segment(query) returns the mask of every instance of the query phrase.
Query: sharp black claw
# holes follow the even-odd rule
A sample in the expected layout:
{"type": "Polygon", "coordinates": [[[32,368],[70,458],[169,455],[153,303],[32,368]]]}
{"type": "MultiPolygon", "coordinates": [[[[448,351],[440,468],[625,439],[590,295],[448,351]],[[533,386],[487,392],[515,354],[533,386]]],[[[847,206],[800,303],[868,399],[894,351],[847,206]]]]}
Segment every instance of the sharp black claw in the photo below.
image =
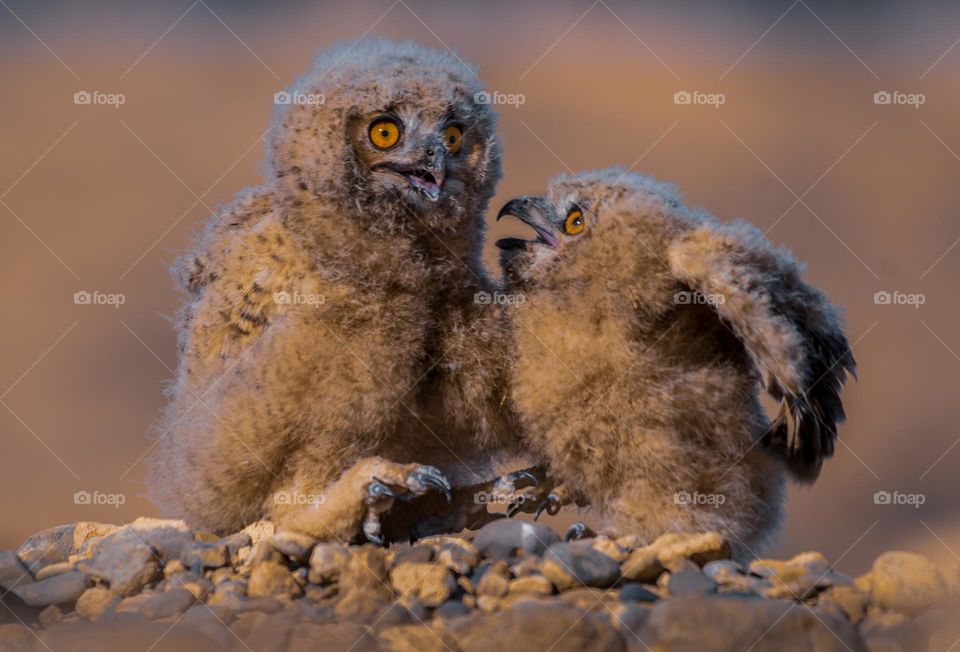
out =
{"type": "Polygon", "coordinates": [[[564,536],[564,541],[568,542],[572,540],[578,540],[594,536],[593,532],[587,525],[582,522],[576,522],[569,527],[564,536]]]}
{"type": "Polygon", "coordinates": [[[527,471],[519,471],[514,474],[517,479],[522,478],[529,480],[534,487],[540,484],[538,478],[531,473],[527,471]]]}
{"type": "Polygon", "coordinates": [[[432,468],[429,470],[415,472],[416,479],[423,484],[435,487],[443,493],[448,504],[452,502],[452,488],[448,480],[437,470],[432,468]]]}
{"type": "Polygon", "coordinates": [[[385,541],[383,537],[379,535],[375,535],[364,531],[365,536],[367,540],[376,545],[382,547],[385,541]]]}
{"type": "Polygon", "coordinates": [[[508,518],[512,517],[521,510],[521,503],[511,503],[508,507],[505,513],[508,518]]]}

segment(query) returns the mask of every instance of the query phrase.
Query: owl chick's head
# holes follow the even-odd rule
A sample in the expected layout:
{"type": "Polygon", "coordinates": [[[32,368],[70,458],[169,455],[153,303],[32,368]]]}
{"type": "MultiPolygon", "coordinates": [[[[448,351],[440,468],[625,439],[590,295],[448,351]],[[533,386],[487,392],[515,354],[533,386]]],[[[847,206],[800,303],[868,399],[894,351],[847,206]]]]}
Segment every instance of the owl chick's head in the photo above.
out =
{"type": "Polygon", "coordinates": [[[318,198],[338,210],[389,229],[401,227],[453,230],[462,228],[466,220],[478,220],[500,177],[500,148],[495,136],[495,112],[483,99],[482,87],[473,68],[451,53],[428,49],[410,42],[369,40],[335,46],[319,54],[311,71],[300,78],[290,89],[275,96],[277,106],[267,145],[270,170],[282,190],[303,201],[318,198]]]}
{"type": "Polygon", "coordinates": [[[696,212],[683,206],[673,186],[621,168],[609,168],[575,175],[562,175],[550,180],[546,194],[519,197],[510,201],[500,210],[497,220],[512,215],[533,230],[529,238],[510,237],[497,240],[502,270],[511,284],[534,285],[550,282],[564,282],[584,273],[583,266],[570,263],[586,261],[591,277],[613,279],[635,275],[637,267],[663,260],[662,253],[671,233],[700,218],[696,212]]]}

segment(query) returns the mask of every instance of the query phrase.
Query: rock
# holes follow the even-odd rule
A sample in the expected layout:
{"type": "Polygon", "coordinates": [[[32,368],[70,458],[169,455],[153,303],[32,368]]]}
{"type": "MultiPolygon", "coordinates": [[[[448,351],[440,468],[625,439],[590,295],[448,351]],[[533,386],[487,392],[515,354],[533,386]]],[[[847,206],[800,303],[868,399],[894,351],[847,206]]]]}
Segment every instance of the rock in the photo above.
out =
{"type": "Polygon", "coordinates": [[[320,543],[314,547],[309,561],[310,569],[308,576],[309,581],[313,583],[324,583],[337,581],[343,568],[346,567],[350,554],[346,546],[340,544],[320,543]]]}
{"type": "Polygon", "coordinates": [[[198,572],[206,569],[217,568],[227,565],[229,561],[229,556],[226,546],[220,542],[212,543],[191,541],[183,545],[180,551],[180,561],[184,566],[198,572]]]}
{"type": "Polygon", "coordinates": [[[338,584],[340,599],[335,608],[338,617],[363,619],[371,616],[381,609],[383,605],[392,600],[393,594],[389,584],[384,553],[381,549],[368,545],[353,550],[341,574],[338,584]]]}
{"type": "Polygon", "coordinates": [[[698,570],[685,569],[677,573],[672,573],[667,576],[666,587],[669,591],[672,597],[690,597],[709,594],[715,592],[718,584],[698,570]]]}
{"type": "Polygon", "coordinates": [[[604,609],[604,605],[619,601],[617,591],[606,589],[603,590],[589,587],[581,587],[564,591],[557,596],[560,600],[583,610],[599,610],[604,609]]]}
{"type": "Polygon", "coordinates": [[[90,580],[84,573],[77,571],[70,571],[44,580],[16,586],[12,589],[13,593],[29,606],[41,606],[56,605],[75,602],[80,595],[90,584],[90,580]]]}
{"type": "Polygon", "coordinates": [[[742,574],[742,567],[738,563],[731,560],[715,560],[709,562],[703,566],[702,571],[705,575],[717,582],[722,583],[730,578],[742,574]]]}
{"type": "Polygon", "coordinates": [[[520,558],[517,562],[510,565],[510,571],[515,577],[519,577],[536,574],[542,574],[542,561],[539,556],[528,555],[520,558]]]}
{"type": "Polygon", "coordinates": [[[228,553],[231,564],[238,564],[240,560],[238,559],[240,550],[252,545],[252,537],[245,531],[241,531],[222,538],[221,537],[220,542],[228,553]]]}
{"type": "Polygon", "coordinates": [[[174,616],[178,616],[197,603],[195,596],[186,589],[175,588],[166,591],[146,594],[125,599],[116,608],[116,612],[120,613],[128,611],[135,611],[147,618],[153,620],[174,616]],[[146,599],[137,601],[140,597],[146,599]]]}
{"type": "Polygon", "coordinates": [[[33,578],[30,572],[21,560],[17,554],[11,551],[0,551],[0,587],[5,591],[9,591],[15,586],[32,582],[33,578]]]}
{"type": "Polygon", "coordinates": [[[888,650],[895,652],[931,649],[927,646],[929,635],[914,621],[909,620],[907,616],[901,613],[887,611],[869,615],[860,625],[860,632],[871,652],[888,650]]]}
{"type": "Polygon", "coordinates": [[[22,562],[34,573],[45,566],[56,563],[67,561],[68,557],[76,552],[73,543],[73,534],[75,526],[71,524],[49,528],[31,536],[23,542],[16,552],[22,562]]]}
{"type": "Polygon", "coordinates": [[[701,566],[711,561],[730,558],[730,547],[727,541],[719,534],[715,532],[696,534],[668,533],[657,538],[650,547],[657,551],[657,557],[664,566],[669,568],[675,563],[688,559],[701,566]]]}
{"type": "Polygon", "coordinates": [[[292,627],[287,648],[288,652],[314,652],[321,650],[363,652],[370,652],[378,649],[374,634],[361,624],[352,623],[320,624],[300,622],[292,627]]]}
{"type": "Polygon", "coordinates": [[[826,612],[816,614],[787,600],[769,600],[712,596],[662,600],[653,606],[638,634],[649,649],[664,650],[695,650],[707,652],[725,652],[729,650],[750,650],[754,652],[805,652],[811,650],[826,652],[847,652],[865,649],[855,628],[849,623],[826,612]]]}
{"type": "Polygon", "coordinates": [[[178,589],[184,589],[190,592],[196,599],[201,600],[212,590],[213,586],[212,582],[207,578],[190,571],[180,571],[167,577],[164,583],[165,590],[178,589]]]}
{"type": "Polygon", "coordinates": [[[140,532],[133,529],[122,528],[99,541],[94,550],[91,559],[80,562],[79,567],[93,577],[99,578],[107,582],[114,593],[118,595],[131,595],[161,577],[160,562],[156,552],[144,540],[140,532]]]}
{"type": "Polygon", "coordinates": [[[560,542],[560,537],[551,529],[544,525],[511,519],[499,519],[484,526],[478,531],[474,539],[474,544],[483,556],[490,559],[508,559],[516,555],[518,550],[528,554],[542,554],[549,546],[560,542]]]}
{"type": "Polygon", "coordinates": [[[213,608],[201,604],[197,604],[186,611],[177,626],[195,631],[210,639],[217,645],[217,650],[229,650],[236,641],[229,628],[229,623],[233,620],[228,610],[213,608]]]}
{"type": "Polygon", "coordinates": [[[550,650],[554,652],[582,652],[587,649],[596,652],[620,652],[625,649],[623,640],[609,625],[605,617],[592,614],[584,615],[582,611],[566,604],[550,601],[534,601],[524,600],[510,609],[489,617],[455,619],[449,622],[448,631],[462,652],[487,652],[491,650],[550,650]]]}
{"type": "Polygon", "coordinates": [[[559,543],[550,546],[543,556],[542,573],[560,590],[581,586],[598,587],[602,588],[612,586],[620,576],[620,567],[616,561],[592,548],[574,543],[559,543]]]}
{"type": "Polygon", "coordinates": [[[395,566],[404,563],[427,563],[433,561],[435,553],[433,546],[423,545],[415,545],[398,551],[391,564],[395,566]]]}
{"type": "Polygon", "coordinates": [[[291,559],[299,563],[303,564],[307,563],[311,556],[312,551],[318,540],[308,535],[296,532],[288,531],[280,531],[268,540],[274,548],[291,559]]]}
{"type": "Polygon", "coordinates": [[[484,612],[493,612],[498,609],[502,598],[490,595],[481,595],[477,598],[476,605],[477,608],[484,612]]]}
{"type": "Polygon", "coordinates": [[[468,575],[479,562],[479,554],[473,546],[468,547],[453,543],[441,543],[436,553],[436,560],[454,572],[461,575],[468,575]]]}
{"type": "Polygon", "coordinates": [[[610,539],[605,537],[598,537],[592,540],[591,547],[595,550],[602,553],[620,563],[624,561],[629,557],[631,550],[625,549],[610,539]]]}
{"type": "Polygon", "coordinates": [[[631,582],[623,585],[620,590],[619,595],[619,599],[624,602],[628,601],[645,602],[655,602],[660,599],[659,595],[651,591],[639,583],[631,582]]]}
{"type": "Polygon", "coordinates": [[[247,588],[247,594],[251,597],[292,596],[298,596],[302,594],[302,590],[300,586],[293,578],[288,568],[278,563],[264,562],[253,568],[248,579],[247,588]]]}
{"type": "Polygon", "coordinates": [[[98,548],[105,542],[122,533],[131,533],[147,545],[155,550],[163,563],[180,557],[182,547],[194,541],[193,532],[183,520],[146,518],[140,517],[130,524],[108,535],[98,544],[98,548]]]}
{"type": "Polygon", "coordinates": [[[92,587],[85,590],[79,597],[76,602],[75,610],[81,616],[88,619],[93,619],[99,617],[110,607],[120,602],[120,598],[116,596],[108,589],[101,587],[92,587]]]}
{"type": "Polygon", "coordinates": [[[546,596],[553,593],[554,587],[552,583],[546,577],[538,575],[531,575],[511,580],[509,583],[508,593],[515,594],[529,594],[539,596],[546,596]]]}
{"type": "Polygon", "coordinates": [[[501,560],[486,568],[476,585],[477,589],[477,594],[481,596],[501,597],[507,593],[509,588],[509,572],[508,574],[506,563],[501,560]]]}
{"type": "Polygon", "coordinates": [[[815,594],[818,590],[832,585],[836,576],[830,570],[827,560],[819,552],[807,552],[798,555],[786,561],[763,559],[751,561],[748,572],[766,579],[773,585],[763,592],[764,597],[773,598],[788,598],[803,600],[815,594]]]}
{"type": "Polygon", "coordinates": [[[55,605],[50,605],[41,611],[38,616],[38,620],[41,626],[47,629],[63,620],[63,612],[55,605]]]}
{"type": "Polygon", "coordinates": [[[818,606],[836,613],[845,617],[853,624],[858,624],[864,616],[869,599],[868,595],[855,586],[851,585],[842,585],[829,588],[818,596],[818,606]]]}
{"type": "Polygon", "coordinates": [[[40,581],[75,569],[74,565],[69,562],[59,562],[43,567],[34,574],[35,580],[40,581]]]}
{"type": "Polygon", "coordinates": [[[443,640],[442,634],[423,624],[412,624],[385,628],[378,633],[381,649],[391,652],[447,652],[452,649],[448,643],[443,640]]]}
{"type": "Polygon", "coordinates": [[[657,550],[650,547],[634,549],[621,565],[621,575],[626,579],[649,583],[655,581],[666,570],[659,559],[657,550]]]}
{"type": "Polygon", "coordinates": [[[275,534],[275,528],[272,522],[264,520],[260,520],[247,526],[241,531],[249,536],[251,540],[250,545],[256,545],[262,541],[267,540],[275,534]]]}
{"type": "Polygon", "coordinates": [[[623,603],[613,605],[608,613],[612,624],[616,629],[627,634],[625,637],[629,640],[636,637],[646,619],[648,610],[641,606],[636,602],[621,602],[623,603]]]}
{"type": "Polygon", "coordinates": [[[435,609],[434,614],[435,617],[446,618],[452,618],[467,615],[471,613],[470,608],[465,605],[462,601],[456,600],[448,600],[435,609]]]}
{"type": "Polygon", "coordinates": [[[435,607],[445,602],[456,589],[457,585],[453,576],[445,566],[435,563],[410,562],[397,565],[390,572],[390,579],[397,591],[403,596],[413,596],[424,605],[430,607],[435,607]]]}
{"type": "Polygon", "coordinates": [[[119,529],[117,525],[95,522],[81,521],[74,525],[72,536],[74,551],[79,551],[84,548],[87,543],[93,539],[97,538],[101,538],[119,529]]]}
{"type": "Polygon", "coordinates": [[[933,563],[923,556],[908,552],[892,551],[880,555],[875,561],[870,571],[864,578],[858,579],[858,584],[869,589],[872,602],[882,608],[900,612],[910,615],[916,615],[941,604],[947,598],[948,590],[946,580],[933,563]]]}

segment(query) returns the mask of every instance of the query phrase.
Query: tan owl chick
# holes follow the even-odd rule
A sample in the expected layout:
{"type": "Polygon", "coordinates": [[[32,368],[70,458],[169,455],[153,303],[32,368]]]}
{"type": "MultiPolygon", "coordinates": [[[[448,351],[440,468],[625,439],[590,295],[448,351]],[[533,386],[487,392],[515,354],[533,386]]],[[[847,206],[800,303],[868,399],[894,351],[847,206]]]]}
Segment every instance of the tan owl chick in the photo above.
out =
{"type": "Polygon", "coordinates": [[[177,320],[181,360],[148,474],[151,496],[165,512],[208,530],[227,532],[264,516],[281,526],[329,539],[349,540],[361,533],[382,542],[379,515],[395,501],[434,489],[449,495],[451,476],[470,475],[467,458],[500,438],[501,420],[485,410],[503,395],[503,384],[476,363],[502,342],[500,315],[474,303],[474,294],[485,286],[484,276],[472,267],[483,229],[485,209],[500,175],[500,154],[492,108],[473,99],[482,89],[474,70],[454,55],[406,43],[377,40],[337,46],[320,53],[313,66],[280,100],[267,141],[266,182],[245,192],[211,219],[190,252],[174,268],[188,298],[177,320]],[[456,383],[443,373],[450,367],[467,371],[456,383]],[[419,412],[439,401],[429,425],[419,412]]]}
{"type": "Polygon", "coordinates": [[[537,233],[533,239],[506,238],[497,242],[507,284],[526,299],[513,306],[511,394],[529,444],[560,485],[554,501],[588,503],[601,513],[601,526],[613,532],[654,537],[667,531],[719,531],[731,541],[737,555],[746,558],[774,533],[781,519],[786,470],[798,480],[813,481],[833,449],[837,423],[845,417],[838,392],[855,365],[837,311],[820,291],[801,281],[801,268],[787,251],[773,247],[756,228],[740,222],[725,224],[682,204],[673,187],[617,168],[554,179],[545,195],[514,199],[499,214],[517,216],[537,233]],[[758,398],[761,386],[782,403],[780,414],[771,424],[758,398]]]}

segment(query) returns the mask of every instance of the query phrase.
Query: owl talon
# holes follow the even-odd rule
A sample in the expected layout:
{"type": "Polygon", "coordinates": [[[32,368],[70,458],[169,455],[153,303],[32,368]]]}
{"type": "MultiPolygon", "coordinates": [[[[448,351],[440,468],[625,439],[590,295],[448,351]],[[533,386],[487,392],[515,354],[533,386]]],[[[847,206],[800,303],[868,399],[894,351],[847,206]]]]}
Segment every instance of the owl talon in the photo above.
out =
{"type": "Polygon", "coordinates": [[[449,481],[439,470],[434,467],[425,465],[419,465],[408,477],[408,484],[415,493],[424,493],[432,487],[442,492],[445,497],[448,504],[452,502],[452,487],[449,481]]]}
{"type": "Polygon", "coordinates": [[[382,547],[385,543],[384,537],[381,534],[381,525],[379,519],[378,514],[375,510],[371,509],[368,513],[363,525],[363,533],[367,540],[377,546],[382,547]]]}
{"type": "Polygon", "coordinates": [[[376,477],[368,484],[366,502],[370,504],[378,502],[385,497],[403,500],[409,500],[409,495],[399,494],[389,487],[386,482],[376,477]]]}
{"type": "Polygon", "coordinates": [[[534,514],[534,520],[538,520],[538,519],[544,510],[551,516],[556,515],[564,505],[563,499],[555,492],[550,492],[546,498],[539,503],[534,514]]]}
{"type": "Polygon", "coordinates": [[[566,542],[578,540],[595,537],[597,533],[588,526],[582,522],[576,522],[570,526],[564,535],[563,539],[566,542]]]}

